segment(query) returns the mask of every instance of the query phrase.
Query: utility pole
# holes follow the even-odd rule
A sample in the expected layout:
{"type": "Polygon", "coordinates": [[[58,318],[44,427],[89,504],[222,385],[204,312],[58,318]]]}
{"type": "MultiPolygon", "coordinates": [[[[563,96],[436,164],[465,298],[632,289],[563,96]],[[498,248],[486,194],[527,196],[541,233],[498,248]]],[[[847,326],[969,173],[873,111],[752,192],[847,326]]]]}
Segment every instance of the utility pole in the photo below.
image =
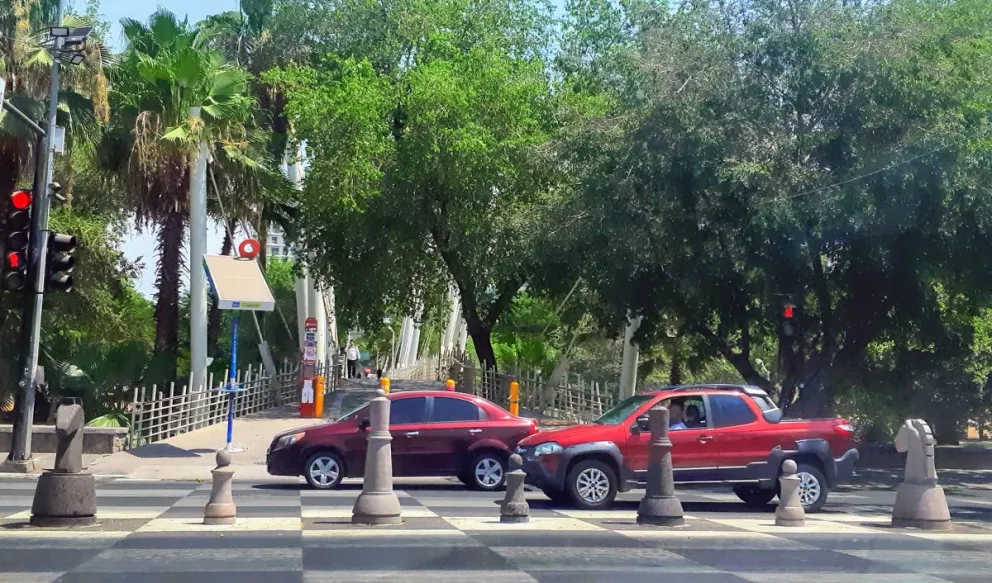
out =
{"type": "MultiPolygon", "coordinates": [[[[31,452],[31,441],[35,394],[35,381],[37,377],[43,296],[45,283],[49,212],[51,200],[50,190],[53,176],[61,55],[64,39],[69,35],[67,30],[63,35],[53,35],[53,58],[49,98],[49,104],[43,155],[39,155],[40,181],[36,180],[33,202],[28,273],[29,284],[22,321],[22,337],[26,342],[27,348],[21,378],[18,385],[19,398],[17,404],[10,451],[5,468],[15,471],[28,472],[37,470],[37,463],[31,452]]],[[[52,30],[61,28],[66,0],[59,0],[55,24],[52,30]]]]}

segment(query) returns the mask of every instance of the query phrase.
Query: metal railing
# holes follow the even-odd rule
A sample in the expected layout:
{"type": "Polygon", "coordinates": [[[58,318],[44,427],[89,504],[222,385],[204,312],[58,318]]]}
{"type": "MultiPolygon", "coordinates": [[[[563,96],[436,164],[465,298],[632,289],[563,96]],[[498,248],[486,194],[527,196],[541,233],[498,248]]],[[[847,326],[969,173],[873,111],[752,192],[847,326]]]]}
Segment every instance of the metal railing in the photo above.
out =
{"type": "MultiPolygon", "coordinates": [[[[226,421],[229,404],[229,393],[219,390],[227,384],[228,374],[226,370],[223,382],[216,382],[212,373],[208,379],[207,390],[195,391],[188,384],[177,389],[174,382],[167,389],[155,386],[134,388],[132,405],[130,409],[131,421],[127,449],[166,439],[226,421]]],[[[300,381],[298,364],[284,361],[275,376],[268,376],[262,366],[250,367],[245,371],[237,371],[236,384],[244,390],[235,394],[234,415],[239,417],[298,402],[300,395],[300,381]]],[[[325,376],[325,393],[334,392],[340,385],[339,365],[330,366],[331,374],[325,376]]],[[[325,367],[319,366],[318,376],[325,367]]]]}
{"type": "Polygon", "coordinates": [[[616,403],[616,391],[606,383],[586,382],[580,375],[570,379],[566,373],[559,384],[553,384],[545,381],[540,374],[534,371],[521,371],[516,374],[505,374],[471,364],[450,355],[441,359],[439,370],[447,378],[454,378],[462,391],[472,393],[504,406],[508,405],[510,383],[515,380],[520,384],[520,405],[522,413],[550,421],[554,420],[572,423],[581,423],[590,421],[601,415],[616,403]]]}

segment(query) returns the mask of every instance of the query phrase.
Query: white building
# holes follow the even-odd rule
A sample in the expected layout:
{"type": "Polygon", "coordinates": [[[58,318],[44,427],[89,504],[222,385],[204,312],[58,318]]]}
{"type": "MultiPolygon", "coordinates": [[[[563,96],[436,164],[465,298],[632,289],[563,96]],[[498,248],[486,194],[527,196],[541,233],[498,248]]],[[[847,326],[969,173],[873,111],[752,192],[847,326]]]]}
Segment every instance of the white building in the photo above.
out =
{"type": "Polygon", "coordinates": [[[285,235],[281,228],[276,224],[270,224],[268,232],[267,251],[267,256],[272,257],[285,258],[289,259],[293,258],[293,253],[286,240],[285,235]]]}

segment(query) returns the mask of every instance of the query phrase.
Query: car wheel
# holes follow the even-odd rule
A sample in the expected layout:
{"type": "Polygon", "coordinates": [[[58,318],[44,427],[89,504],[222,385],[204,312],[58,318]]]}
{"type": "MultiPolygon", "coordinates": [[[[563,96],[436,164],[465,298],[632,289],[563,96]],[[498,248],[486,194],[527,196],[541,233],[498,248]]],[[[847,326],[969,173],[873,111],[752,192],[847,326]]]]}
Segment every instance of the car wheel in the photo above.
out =
{"type": "Polygon", "coordinates": [[[470,465],[469,475],[471,480],[471,486],[477,489],[490,491],[499,489],[505,484],[506,464],[506,459],[503,455],[491,452],[486,452],[474,457],[470,465]]]}
{"type": "Polygon", "coordinates": [[[323,451],[311,455],[306,462],[304,470],[304,476],[308,484],[315,489],[332,489],[337,487],[344,477],[344,466],[339,456],[333,452],[323,451]]]}
{"type": "Polygon", "coordinates": [[[820,510],[826,502],[829,491],[825,477],[820,469],[815,465],[800,463],[798,466],[797,476],[800,480],[799,491],[799,496],[801,504],[806,512],[816,512],[820,510]]]}
{"type": "Polygon", "coordinates": [[[749,506],[766,506],[776,495],[775,489],[764,489],[753,486],[735,486],[733,490],[738,497],[749,506]]]}
{"type": "Polygon", "coordinates": [[[566,490],[571,501],[575,506],[581,509],[599,509],[608,508],[612,503],[617,495],[618,483],[616,472],[607,464],[599,460],[591,459],[579,461],[569,471],[566,486],[566,490]]]}

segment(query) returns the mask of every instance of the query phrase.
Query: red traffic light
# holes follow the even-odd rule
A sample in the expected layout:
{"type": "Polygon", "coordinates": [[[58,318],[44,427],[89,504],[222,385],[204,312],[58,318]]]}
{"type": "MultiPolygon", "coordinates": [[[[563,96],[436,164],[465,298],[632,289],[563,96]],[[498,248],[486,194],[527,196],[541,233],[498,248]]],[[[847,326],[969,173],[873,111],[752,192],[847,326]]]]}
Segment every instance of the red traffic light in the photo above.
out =
{"type": "Polygon", "coordinates": [[[5,261],[5,265],[8,269],[15,270],[19,269],[24,266],[25,262],[22,254],[18,252],[10,252],[6,254],[5,261]]]}
{"type": "Polygon", "coordinates": [[[784,306],[783,314],[784,318],[789,319],[793,318],[795,308],[792,304],[788,304],[784,306]]]}
{"type": "Polygon", "coordinates": [[[10,196],[10,200],[12,207],[18,210],[27,210],[30,208],[32,201],[32,196],[31,192],[23,190],[13,192],[10,196]]]}

